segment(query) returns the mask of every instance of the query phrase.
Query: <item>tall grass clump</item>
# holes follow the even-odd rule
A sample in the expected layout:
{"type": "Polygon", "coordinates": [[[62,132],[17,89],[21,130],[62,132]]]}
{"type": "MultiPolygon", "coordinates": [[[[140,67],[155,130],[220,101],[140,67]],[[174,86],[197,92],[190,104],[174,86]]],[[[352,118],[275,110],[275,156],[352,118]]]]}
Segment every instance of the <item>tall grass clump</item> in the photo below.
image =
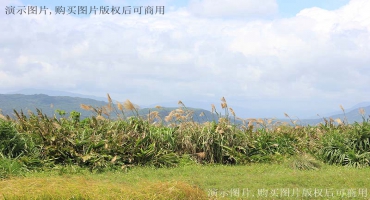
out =
{"type": "Polygon", "coordinates": [[[9,178],[13,176],[20,176],[27,172],[28,170],[26,166],[21,162],[20,162],[19,158],[10,158],[0,153],[0,180],[3,179],[9,178]]]}
{"type": "Polygon", "coordinates": [[[201,163],[236,164],[263,163],[281,163],[286,159],[293,158],[295,168],[300,169],[313,168],[317,167],[309,158],[300,155],[310,155],[314,158],[330,164],[360,167],[368,166],[370,157],[370,125],[369,120],[363,116],[363,123],[348,124],[346,120],[324,119],[324,123],[313,126],[304,126],[293,120],[286,114],[291,123],[285,123],[272,119],[244,119],[238,118],[234,110],[229,107],[225,98],[221,99],[220,109],[211,104],[212,111],[210,116],[205,116],[204,113],[197,114],[193,109],[189,109],[182,101],[178,102],[179,107],[168,111],[158,106],[154,109],[149,109],[147,114],[140,112],[139,107],[129,100],[113,104],[112,100],[108,94],[108,104],[102,107],[96,107],[82,104],[81,109],[92,111],[92,116],[81,120],[81,113],[74,111],[67,113],[62,110],[56,110],[55,116],[48,116],[37,108],[36,113],[30,112],[26,115],[21,111],[14,111],[15,118],[0,118],[0,153],[8,158],[15,159],[29,170],[64,167],[75,166],[86,168],[94,172],[99,172],[107,170],[126,170],[134,166],[141,166],[148,165],[158,167],[171,167],[176,166],[185,158],[190,157],[201,163]]]}
{"type": "Polygon", "coordinates": [[[369,119],[366,119],[364,115],[364,111],[360,109],[360,112],[363,116],[363,122],[361,123],[356,122],[353,124],[347,124],[346,120],[343,123],[340,119],[327,121],[326,125],[322,125],[322,127],[326,132],[320,141],[321,145],[321,148],[318,152],[319,157],[324,161],[330,164],[357,167],[357,168],[366,167],[370,166],[370,124],[369,119]],[[334,124],[334,121],[337,122],[337,125],[334,124]]]}
{"type": "Polygon", "coordinates": [[[12,157],[15,157],[21,154],[25,149],[25,142],[21,136],[17,131],[15,125],[16,127],[16,124],[10,121],[4,120],[5,119],[0,119],[0,154],[12,157]]]}

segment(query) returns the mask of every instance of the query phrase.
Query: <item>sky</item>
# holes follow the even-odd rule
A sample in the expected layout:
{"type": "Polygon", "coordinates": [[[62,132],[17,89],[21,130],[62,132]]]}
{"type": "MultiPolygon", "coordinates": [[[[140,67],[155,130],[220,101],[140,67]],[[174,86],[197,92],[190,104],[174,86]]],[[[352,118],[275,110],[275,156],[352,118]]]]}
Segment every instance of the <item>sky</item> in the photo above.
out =
{"type": "Polygon", "coordinates": [[[346,108],[365,101],[369,101],[370,93],[370,0],[230,0],[144,0],[140,1],[126,0],[82,0],[78,1],[66,0],[58,4],[54,1],[38,0],[0,0],[0,93],[7,93],[30,88],[72,92],[86,95],[105,96],[108,92],[112,98],[121,102],[127,99],[143,107],[151,105],[176,105],[180,99],[187,107],[202,107],[210,110],[213,103],[220,108],[220,100],[223,96],[239,117],[272,117],[281,118],[286,113],[293,117],[308,118],[340,110],[340,105],[346,108]],[[54,13],[55,6],[154,6],[164,6],[165,14],[141,15],[137,14],[119,15],[63,15],[54,13]],[[40,14],[35,15],[5,14],[8,6],[46,6],[50,11],[48,15],[40,14]]]}

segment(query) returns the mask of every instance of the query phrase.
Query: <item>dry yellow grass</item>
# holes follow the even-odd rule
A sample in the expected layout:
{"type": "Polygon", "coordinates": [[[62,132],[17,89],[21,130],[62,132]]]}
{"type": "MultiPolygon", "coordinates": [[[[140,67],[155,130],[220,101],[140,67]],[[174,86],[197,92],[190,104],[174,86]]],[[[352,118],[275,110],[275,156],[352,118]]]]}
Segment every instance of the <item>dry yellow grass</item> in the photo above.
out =
{"type": "Polygon", "coordinates": [[[123,111],[123,105],[119,102],[117,102],[117,106],[120,111],[123,111]]]}
{"type": "Polygon", "coordinates": [[[207,192],[183,182],[174,181],[170,182],[146,182],[139,185],[130,185],[123,183],[112,182],[108,180],[99,180],[99,181],[80,176],[61,176],[59,177],[37,178],[33,177],[23,178],[12,178],[14,179],[0,181],[0,199],[69,199],[73,198],[94,199],[207,199],[207,192]]]}
{"type": "Polygon", "coordinates": [[[231,108],[229,108],[230,111],[233,116],[236,117],[236,115],[233,109],[231,108]]]}
{"type": "Polygon", "coordinates": [[[341,110],[344,112],[344,109],[342,105],[340,105],[341,110]]]}
{"type": "Polygon", "coordinates": [[[338,125],[342,125],[343,123],[341,119],[339,118],[335,119],[334,121],[338,123],[338,125]]]}
{"type": "Polygon", "coordinates": [[[82,104],[80,104],[80,108],[84,110],[88,110],[86,111],[92,110],[92,107],[88,105],[82,104]]]}
{"type": "Polygon", "coordinates": [[[158,111],[153,111],[148,114],[147,115],[149,122],[152,123],[155,121],[153,120],[158,120],[160,123],[162,120],[160,116],[158,111]]]}
{"type": "Polygon", "coordinates": [[[124,103],[124,105],[123,105],[126,110],[131,110],[129,111],[135,110],[135,106],[131,101],[127,99],[124,103]]]}
{"type": "Polygon", "coordinates": [[[184,103],[180,100],[178,102],[179,107],[180,106],[185,107],[184,103]]]}
{"type": "Polygon", "coordinates": [[[359,110],[359,114],[362,114],[360,115],[365,116],[365,112],[364,108],[360,108],[359,110]]]}
{"type": "Polygon", "coordinates": [[[111,104],[112,104],[113,101],[112,100],[109,94],[107,92],[108,103],[111,104]]]}
{"type": "Polygon", "coordinates": [[[105,120],[105,118],[103,116],[99,115],[95,118],[98,120],[102,120],[101,121],[105,120]]]}
{"type": "Polygon", "coordinates": [[[213,104],[211,104],[212,109],[211,113],[212,111],[212,115],[216,110],[215,105],[213,104]]]}

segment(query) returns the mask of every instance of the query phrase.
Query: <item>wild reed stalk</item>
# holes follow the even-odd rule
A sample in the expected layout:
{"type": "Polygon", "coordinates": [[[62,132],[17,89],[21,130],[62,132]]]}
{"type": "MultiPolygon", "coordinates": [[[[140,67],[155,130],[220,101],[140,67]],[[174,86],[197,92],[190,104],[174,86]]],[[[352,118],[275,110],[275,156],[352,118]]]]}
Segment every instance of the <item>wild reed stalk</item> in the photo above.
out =
{"type": "MultiPolygon", "coordinates": [[[[97,115],[80,121],[78,115],[71,113],[70,117],[49,118],[38,109],[36,114],[31,113],[27,116],[22,112],[14,111],[17,120],[10,120],[0,116],[0,121],[9,121],[27,142],[19,151],[27,157],[22,159],[26,166],[32,166],[35,159],[44,165],[54,165],[72,163],[95,170],[102,170],[106,168],[119,169],[135,165],[174,166],[179,162],[179,157],[185,154],[193,155],[199,153],[204,154],[203,163],[232,163],[273,162],[297,154],[309,153],[328,163],[358,166],[366,166],[367,153],[370,149],[368,132],[370,123],[364,120],[363,124],[356,124],[350,125],[338,119],[325,119],[327,123],[314,126],[301,126],[286,113],[284,115],[290,119],[291,125],[269,119],[244,119],[238,118],[234,110],[228,106],[225,97],[221,98],[221,112],[216,112],[216,107],[212,104],[212,117],[218,116],[211,122],[201,123],[198,114],[194,118],[194,112],[181,101],[178,102],[179,108],[169,111],[167,116],[161,116],[162,107],[156,107],[156,111],[150,110],[146,119],[140,116],[139,107],[128,100],[121,104],[117,101],[117,108],[114,105],[108,93],[108,104],[102,108],[81,104],[81,109],[93,111],[97,115]],[[114,120],[110,115],[111,112],[116,112],[118,120],[114,120]],[[124,117],[127,112],[132,112],[133,117],[129,118],[124,117]],[[239,125],[235,124],[237,120],[243,123],[239,125]]],[[[5,129],[0,126],[0,134],[7,133],[8,128],[3,125],[5,129]]],[[[361,115],[365,115],[364,111],[360,110],[361,115]]]]}

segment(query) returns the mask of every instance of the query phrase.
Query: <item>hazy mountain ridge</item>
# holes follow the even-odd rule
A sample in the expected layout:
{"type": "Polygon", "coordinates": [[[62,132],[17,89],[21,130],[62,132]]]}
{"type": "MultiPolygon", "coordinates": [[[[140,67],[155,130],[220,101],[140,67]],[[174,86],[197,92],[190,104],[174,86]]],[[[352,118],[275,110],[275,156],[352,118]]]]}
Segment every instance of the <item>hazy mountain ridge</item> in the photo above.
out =
{"type": "Polygon", "coordinates": [[[357,108],[352,110],[351,109],[348,113],[345,109],[343,114],[339,114],[331,116],[329,116],[333,119],[337,119],[338,118],[342,120],[343,121],[347,120],[349,124],[350,123],[354,123],[355,121],[360,122],[364,121],[363,120],[362,117],[364,117],[360,114],[359,109],[361,108],[363,109],[365,113],[364,116],[366,118],[370,118],[370,104],[369,106],[357,108]]]}
{"type": "MultiPolygon", "coordinates": [[[[52,116],[56,114],[56,110],[62,110],[66,111],[68,117],[71,111],[76,111],[81,113],[81,119],[92,116],[96,113],[87,110],[83,110],[80,106],[82,104],[88,105],[96,108],[98,107],[102,107],[108,104],[107,102],[94,100],[93,99],[85,98],[62,96],[50,96],[43,94],[26,95],[20,94],[0,94],[0,108],[3,115],[8,115],[13,118],[15,109],[18,112],[23,111],[26,115],[29,110],[36,114],[36,109],[38,109],[48,116],[52,116]]],[[[193,120],[195,121],[202,122],[216,120],[217,122],[217,116],[209,111],[203,109],[191,108],[187,107],[183,110],[188,110],[193,112],[193,120]],[[200,117],[201,113],[203,113],[205,117],[200,117]]],[[[165,107],[161,108],[147,108],[139,109],[138,112],[139,115],[145,117],[151,112],[158,111],[160,117],[163,118],[169,114],[173,110],[178,109],[178,107],[165,107]]],[[[136,115],[135,111],[124,111],[125,117],[136,115]]],[[[111,116],[112,118],[116,118],[116,114],[112,111],[111,116]]]]}
{"type": "Polygon", "coordinates": [[[106,97],[99,97],[91,95],[84,95],[82,94],[69,92],[52,90],[36,89],[22,89],[24,90],[20,90],[13,92],[7,94],[18,94],[31,95],[42,94],[50,96],[60,96],[60,97],[64,96],[73,97],[86,98],[95,100],[99,101],[103,101],[107,102],[108,101],[106,97]]]}
{"type": "Polygon", "coordinates": [[[25,114],[29,110],[35,113],[36,109],[40,109],[43,113],[49,116],[53,116],[55,114],[55,110],[63,110],[68,113],[74,110],[80,112],[83,118],[91,116],[93,112],[83,110],[79,107],[81,103],[98,107],[106,105],[107,103],[103,101],[99,101],[91,99],[85,98],[76,97],[60,96],[50,96],[43,94],[28,95],[18,94],[0,94],[0,108],[2,111],[3,115],[13,116],[14,113],[13,110],[20,111],[22,110],[25,114]]]}
{"type": "MultiPolygon", "coordinates": [[[[68,116],[71,111],[76,111],[81,113],[81,119],[95,115],[92,111],[87,111],[80,108],[80,104],[90,105],[94,107],[101,107],[107,105],[107,101],[100,101],[88,98],[73,97],[67,96],[51,96],[43,94],[26,95],[22,94],[0,94],[0,108],[4,116],[5,115],[14,116],[13,110],[22,111],[25,113],[29,110],[36,113],[36,108],[42,110],[43,113],[52,117],[57,109],[66,111],[68,116]]],[[[315,125],[324,121],[323,118],[329,119],[330,118],[335,119],[339,118],[344,122],[346,118],[349,123],[358,122],[362,122],[362,116],[359,112],[358,106],[362,106],[366,105],[366,102],[355,105],[353,110],[345,110],[345,114],[340,114],[324,117],[320,119],[297,119],[293,118],[292,120],[298,120],[297,124],[308,125],[306,124],[315,125]]],[[[194,112],[193,116],[193,120],[198,122],[213,121],[213,120],[217,121],[218,118],[216,114],[212,114],[209,110],[187,107],[184,110],[188,109],[194,112]]],[[[138,110],[140,116],[147,116],[150,112],[157,111],[162,119],[166,116],[173,110],[177,109],[179,107],[165,107],[161,108],[144,108],[138,110]]],[[[369,118],[370,110],[370,105],[362,107],[365,112],[365,118],[369,118]]],[[[129,111],[125,112],[126,117],[136,114],[130,111],[129,111]]],[[[276,119],[279,121],[291,121],[287,119],[276,119]]],[[[222,110],[220,114],[224,114],[224,110],[222,110]]],[[[112,118],[116,117],[112,112],[112,118]]],[[[231,114],[228,115],[232,118],[231,114]]]]}

